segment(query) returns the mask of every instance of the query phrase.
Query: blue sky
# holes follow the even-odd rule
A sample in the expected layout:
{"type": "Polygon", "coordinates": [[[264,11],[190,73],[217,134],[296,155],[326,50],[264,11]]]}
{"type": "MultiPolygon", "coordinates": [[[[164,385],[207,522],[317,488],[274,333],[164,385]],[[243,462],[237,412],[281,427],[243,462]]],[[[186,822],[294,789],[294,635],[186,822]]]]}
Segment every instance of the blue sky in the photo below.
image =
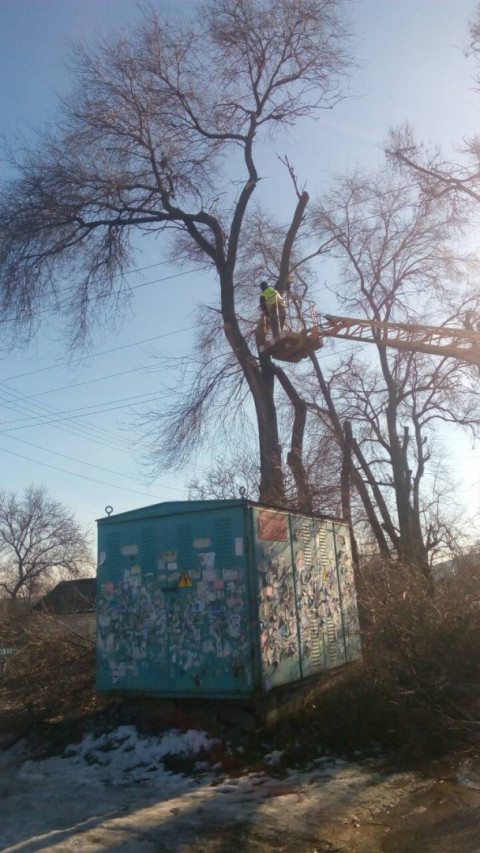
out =
{"type": "MultiPolygon", "coordinates": [[[[164,476],[147,485],[132,408],[142,410],[141,396],[167,402],[172,391],[167,362],[189,352],[196,301],[215,301],[215,281],[167,264],[160,248],[149,245],[137,258],[136,269],[127,277],[133,293],[130,309],[117,329],[104,329],[97,334],[88,355],[70,364],[54,324],[43,323],[35,342],[28,348],[0,360],[0,487],[16,492],[32,482],[45,484],[53,495],[75,511],[80,522],[93,530],[93,519],[102,515],[107,503],[117,512],[157,501],[187,498],[186,484],[196,469],[164,476]]],[[[467,23],[476,5],[468,0],[359,0],[352,5],[359,71],[352,76],[351,97],[313,123],[301,123],[287,139],[262,150],[266,202],[292,204],[290,189],[272,153],[287,153],[312,195],[326,186],[330,175],[361,165],[374,166],[381,161],[381,144],[390,126],[409,120],[424,141],[442,144],[448,149],[480,128],[480,97],[473,88],[474,65],[462,55],[467,39],[467,23]]],[[[0,0],[0,132],[30,136],[34,128],[55,118],[56,94],[68,92],[69,83],[64,64],[70,42],[80,39],[93,40],[115,28],[132,25],[140,16],[132,0],[0,0]]],[[[478,511],[478,450],[472,450],[467,436],[458,433],[456,438],[439,438],[452,453],[451,466],[465,482],[472,511],[478,511]]],[[[197,471],[200,476],[205,459],[199,461],[197,471]]],[[[7,174],[0,164],[0,178],[7,174]]]]}

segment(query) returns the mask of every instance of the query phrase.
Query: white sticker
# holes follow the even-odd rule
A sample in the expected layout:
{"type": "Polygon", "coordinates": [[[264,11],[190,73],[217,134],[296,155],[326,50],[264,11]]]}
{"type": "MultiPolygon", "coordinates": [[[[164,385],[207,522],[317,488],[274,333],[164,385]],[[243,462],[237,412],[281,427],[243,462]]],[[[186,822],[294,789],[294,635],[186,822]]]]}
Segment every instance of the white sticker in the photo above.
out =
{"type": "Polygon", "coordinates": [[[223,579],[226,581],[233,581],[238,580],[238,571],[235,569],[224,569],[223,572],[223,579]]]}
{"type": "Polygon", "coordinates": [[[136,544],[132,544],[124,546],[119,550],[121,550],[121,554],[125,556],[134,556],[138,554],[138,545],[136,544]]]}
{"type": "Polygon", "coordinates": [[[203,580],[211,582],[216,580],[217,579],[217,575],[215,569],[211,568],[206,568],[203,572],[203,580]]]}
{"type": "Polygon", "coordinates": [[[162,557],[163,561],[168,563],[173,562],[177,560],[177,551],[175,550],[168,550],[170,551],[165,551],[162,557]]]}
{"type": "Polygon", "coordinates": [[[243,539],[242,537],[238,537],[236,538],[235,539],[235,556],[242,556],[243,554],[243,539]]]}

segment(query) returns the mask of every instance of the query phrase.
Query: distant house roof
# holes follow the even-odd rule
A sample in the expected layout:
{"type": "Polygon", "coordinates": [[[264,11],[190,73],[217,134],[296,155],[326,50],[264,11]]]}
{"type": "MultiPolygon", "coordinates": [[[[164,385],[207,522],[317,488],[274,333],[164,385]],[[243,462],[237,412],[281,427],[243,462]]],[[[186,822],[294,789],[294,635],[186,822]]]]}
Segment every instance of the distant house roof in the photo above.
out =
{"type": "Polygon", "coordinates": [[[36,605],[35,609],[40,609],[55,614],[78,613],[87,613],[95,610],[96,606],[96,578],[83,578],[79,579],[61,582],[53,589],[36,605]]]}

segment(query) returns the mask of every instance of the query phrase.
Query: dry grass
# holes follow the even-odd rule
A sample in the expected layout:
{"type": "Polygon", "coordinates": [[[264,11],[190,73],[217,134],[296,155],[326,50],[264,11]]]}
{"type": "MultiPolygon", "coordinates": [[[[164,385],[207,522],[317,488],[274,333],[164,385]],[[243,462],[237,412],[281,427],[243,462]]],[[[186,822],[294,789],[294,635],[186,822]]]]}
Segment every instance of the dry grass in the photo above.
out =
{"type": "MultiPolygon", "coordinates": [[[[423,579],[408,567],[372,567],[362,575],[360,602],[362,617],[363,661],[335,673],[324,680],[302,711],[279,723],[273,731],[252,735],[245,745],[254,762],[256,747],[266,736],[273,745],[286,751],[285,761],[302,761],[325,749],[350,754],[376,743],[408,759],[425,759],[455,751],[472,752],[478,748],[480,729],[480,599],[476,564],[462,576],[437,584],[434,597],[423,579]]],[[[4,743],[32,728],[57,730],[67,737],[97,716],[104,720],[110,714],[112,724],[129,712],[126,703],[122,708],[96,696],[94,686],[95,657],[93,644],[41,614],[18,612],[3,617],[0,627],[0,646],[15,649],[0,665],[0,688],[1,694],[0,728],[4,743]]]]}
{"type": "Polygon", "coordinates": [[[104,703],[96,697],[94,688],[95,672],[95,644],[58,623],[50,616],[29,611],[20,607],[3,614],[0,625],[0,646],[10,652],[3,656],[0,668],[0,693],[1,699],[0,722],[4,742],[10,742],[41,723],[68,720],[72,722],[83,719],[101,709],[104,703]]]}
{"type": "Polygon", "coordinates": [[[352,754],[376,743],[407,760],[433,758],[455,751],[476,752],[480,743],[480,607],[476,566],[462,577],[437,583],[434,597],[424,579],[407,567],[375,567],[363,575],[360,605],[362,615],[363,661],[339,672],[320,686],[315,698],[298,717],[280,724],[277,729],[277,743],[289,742],[292,758],[308,754],[311,743],[352,754]]]}

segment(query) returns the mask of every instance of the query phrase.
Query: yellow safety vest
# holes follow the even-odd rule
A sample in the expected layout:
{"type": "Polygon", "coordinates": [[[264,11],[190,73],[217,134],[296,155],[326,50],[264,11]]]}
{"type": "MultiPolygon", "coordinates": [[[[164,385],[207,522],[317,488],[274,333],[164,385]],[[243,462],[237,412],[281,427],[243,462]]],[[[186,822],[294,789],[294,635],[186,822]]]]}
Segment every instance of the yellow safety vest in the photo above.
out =
{"type": "Polygon", "coordinates": [[[277,304],[286,305],[280,293],[272,287],[268,287],[262,291],[262,295],[265,299],[266,304],[268,308],[272,307],[272,306],[277,304]]]}

